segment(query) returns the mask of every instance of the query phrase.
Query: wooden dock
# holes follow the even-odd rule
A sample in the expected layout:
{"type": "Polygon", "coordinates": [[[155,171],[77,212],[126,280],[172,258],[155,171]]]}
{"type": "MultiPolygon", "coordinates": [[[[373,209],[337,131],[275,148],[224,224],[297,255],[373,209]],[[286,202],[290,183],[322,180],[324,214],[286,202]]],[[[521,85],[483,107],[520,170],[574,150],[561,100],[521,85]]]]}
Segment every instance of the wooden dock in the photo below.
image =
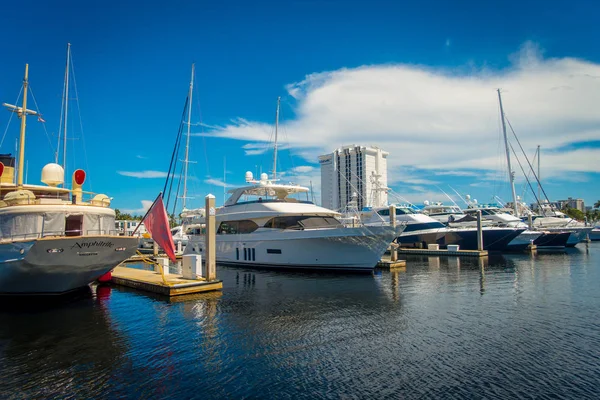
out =
{"type": "Polygon", "coordinates": [[[411,248],[398,248],[398,254],[409,255],[417,255],[440,256],[447,256],[470,257],[488,257],[488,251],[486,250],[481,251],[477,250],[465,250],[451,251],[443,249],[435,250],[411,248]]]}
{"type": "Polygon", "coordinates": [[[217,280],[208,282],[204,279],[197,279],[193,280],[185,279],[179,274],[169,274],[165,275],[166,285],[160,273],[152,271],[118,266],[112,271],[112,283],[119,285],[155,293],[167,296],[187,295],[211,291],[222,290],[223,285],[221,280],[217,280]]]}

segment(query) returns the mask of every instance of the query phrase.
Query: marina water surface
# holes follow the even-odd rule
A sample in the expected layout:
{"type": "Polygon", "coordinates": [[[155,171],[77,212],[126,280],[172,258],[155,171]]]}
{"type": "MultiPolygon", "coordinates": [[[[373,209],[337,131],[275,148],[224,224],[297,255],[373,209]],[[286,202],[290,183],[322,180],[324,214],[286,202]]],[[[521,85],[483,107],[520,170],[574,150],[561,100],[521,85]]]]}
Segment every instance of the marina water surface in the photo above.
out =
{"type": "Polygon", "coordinates": [[[0,398],[461,398],[600,398],[600,242],[557,253],[498,255],[487,260],[410,256],[405,269],[354,275],[252,270],[218,267],[217,274],[224,283],[224,291],[171,300],[117,287],[103,288],[57,304],[4,301],[0,313],[0,398]]]}

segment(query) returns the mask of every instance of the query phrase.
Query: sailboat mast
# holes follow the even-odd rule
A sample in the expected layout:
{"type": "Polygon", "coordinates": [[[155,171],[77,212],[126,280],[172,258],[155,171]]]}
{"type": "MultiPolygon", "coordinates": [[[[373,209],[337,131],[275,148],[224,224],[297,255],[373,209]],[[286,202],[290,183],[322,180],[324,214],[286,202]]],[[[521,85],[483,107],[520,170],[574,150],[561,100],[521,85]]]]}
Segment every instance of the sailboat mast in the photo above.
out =
{"type": "Polygon", "coordinates": [[[26,125],[27,107],[28,79],[28,64],[26,64],[25,69],[25,73],[23,83],[23,98],[22,109],[20,115],[21,119],[20,136],[19,154],[18,173],[18,178],[17,183],[18,187],[22,187],[23,185],[24,158],[25,152],[25,133],[26,125]]]}
{"type": "Polygon", "coordinates": [[[541,183],[540,166],[540,162],[541,152],[540,145],[537,146],[538,160],[537,171],[538,191],[538,199],[542,198],[541,197],[540,193],[541,187],[541,183]]]}
{"type": "Polygon", "coordinates": [[[183,209],[186,209],[187,189],[188,163],[189,165],[189,147],[191,124],[192,98],[193,94],[194,72],[195,68],[195,64],[192,64],[191,78],[190,83],[188,97],[188,113],[187,130],[186,147],[184,165],[184,179],[183,200],[182,205],[183,209]]]}
{"type": "Polygon", "coordinates": [[[275,133],[274,150],[273,171],[273,180],[277,179],[276,178],[277,153],[278,130],[279,117],[280,107],[280,97],[278,97],[277,102],[276,116],[275,127],[275,133]]]}
{"type": "Polygon", "coordinates": [[[503,133],[505,144],[506,153],[508,170],[509,174],[509,178],[511,186],[515,216],[519,218],[519,211],[516,194],[514,182],[514,174],[511,167],[510,156],[510,151],[507,137],[505,119],[502,103],[500,89],[497,89],[499,101],[503,133]]]}
{"type": "MultiPolygon", "coordinates": [[[[63,170],[66,171],[66,162],[67,146],[67,138],[68,114],[69,92],[69,78],[70,56],[70,48],[71,44],[68,42],[67,51],[67,56],[65,78],[65,100],[64,126],[63,145],[63,165],[62,163],[63,170]]],[[[65,176],[67,175],[65,171],[65,176]]]]}

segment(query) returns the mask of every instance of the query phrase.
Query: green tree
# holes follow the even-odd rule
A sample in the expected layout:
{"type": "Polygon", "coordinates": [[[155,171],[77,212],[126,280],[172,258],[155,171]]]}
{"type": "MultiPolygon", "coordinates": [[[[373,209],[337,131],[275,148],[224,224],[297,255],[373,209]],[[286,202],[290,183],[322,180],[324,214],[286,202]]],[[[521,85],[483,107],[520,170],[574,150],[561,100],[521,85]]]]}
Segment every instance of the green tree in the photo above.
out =
{"type": "Polygon", "coordinates": [[[583,222],[586,216],[583,212],[577,209],[566,207],[561,210],[567,215],[572,218],[583,222]]]}
{"type": "Polygon", "coordinates": [[[600,200],[599,200],[594,203],[594,208],[600,208],[600,200]]]}

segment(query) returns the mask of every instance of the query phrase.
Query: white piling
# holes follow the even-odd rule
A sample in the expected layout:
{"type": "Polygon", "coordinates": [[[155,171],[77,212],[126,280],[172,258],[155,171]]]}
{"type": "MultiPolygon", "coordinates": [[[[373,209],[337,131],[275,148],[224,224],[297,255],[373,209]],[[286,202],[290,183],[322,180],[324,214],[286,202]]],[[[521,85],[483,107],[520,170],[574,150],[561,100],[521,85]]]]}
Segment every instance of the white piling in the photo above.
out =
{"type": "MultiPolygon", "coordinates": [[[[390,225],[394,228],[396,227],[396,208],[393,204],[389,206],[390,225]]],[[[397,246],[392,245],[390,248],[390,259],[393,263],[394,262],[398,260],[397,250],[397,246]]]]}
{"type": "Polygon", "coordinates": [[[160,269],[161,267],[165,276],[169,274],[169,259],[165,257],[157,257],[156,260],[157,265],[155,265],[155,272],[156,272],[160,273],[160,269]]]}
{"type": "Polygon", "coordinates": [[[182,243],[183,242],[179,241],[177,243],[177,253],[180,254],[182,253],[182,243]]]}
{"type": "Polygon", "coordinates": [[[211,281],[216,280],[216,219],[215,196],[210,194],[205,197],[206,223],[205,246],[205,277],[207,281],[211,281]]]}
{"type": "Polygon", "coordinates": [[[482,224],[481,210],[477,210],[477,238],[478,250],[481,251],[484,249],[483,239],[482,224]]]}
{"type": "Polygon", "coordinates": [[[153,253],[154,257],[157,257],[159,252],[159,248],[158,244],[154,241],[153,242],[153,253]]]}
{"type": "Polygon", "coordinates": [[[532,216],[529,212],[528,217],[528,226],[530,230],[533,230],[533,221],[532,216]]]}
{"type": "Polygon", "coordinates": [[[182,277],[185,279],[195,280],[203,276],[201,268],[202,268],[201,255],[197,254],[190,254],[182,256],[182,277]]]}

